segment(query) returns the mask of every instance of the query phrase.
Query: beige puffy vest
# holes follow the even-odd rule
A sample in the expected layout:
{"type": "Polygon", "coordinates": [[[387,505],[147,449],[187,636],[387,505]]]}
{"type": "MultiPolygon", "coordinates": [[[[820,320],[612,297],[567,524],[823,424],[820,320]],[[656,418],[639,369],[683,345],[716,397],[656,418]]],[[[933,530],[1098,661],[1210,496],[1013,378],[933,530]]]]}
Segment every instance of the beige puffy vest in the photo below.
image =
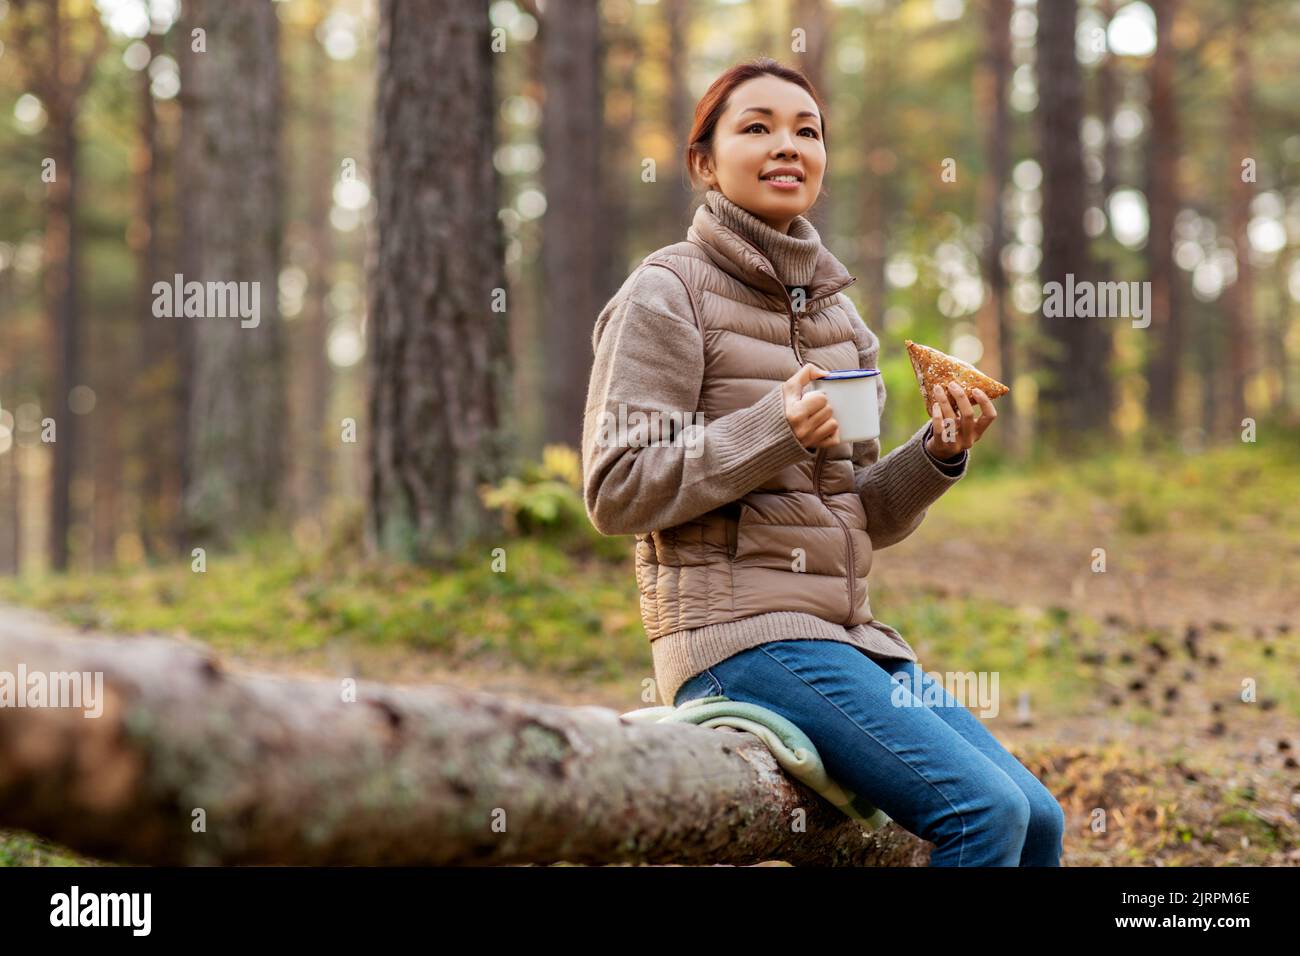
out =
{"type": "MultiPolygon", "coordinates": [[[[845,442],[785,468],[739,499],[677,526],[636,536],[636,569],[643,623],[651,641],[670,633],[776,611],[804,612],[848,626],[872,621],[866,578],[871,567],[872,549],[863,506],[853,487],[852,445],[845,442]]],[[[668,268],[682,279],[691,295],[704,344],[704,375],[698,407],[706,423],[753,404],[809,361],[825,369],[859,368],[858,335],[872,343],[864,367],[875,367],[879,344],[842,291],[856,280],[823,245],[800,313],[771,263],[757,247],[719,223],[707,207],[700,206],[685,240],[654,252],[637,267],[668,268]]]]}

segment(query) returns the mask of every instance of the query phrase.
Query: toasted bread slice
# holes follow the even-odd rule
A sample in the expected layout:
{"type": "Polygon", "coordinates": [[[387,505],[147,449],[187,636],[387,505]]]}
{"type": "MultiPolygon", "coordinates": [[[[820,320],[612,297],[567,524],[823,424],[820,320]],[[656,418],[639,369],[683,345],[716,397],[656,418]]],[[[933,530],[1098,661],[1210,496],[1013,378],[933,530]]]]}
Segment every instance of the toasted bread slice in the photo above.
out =
{"type": "Polygon", "coordinates": [[[933,386],[939,384],[952,401],[946,382],[956,382],[967,391],[967,396],[973,406],[978,406],[978,401],[970,394],[972,389],[979,388],[991,399],[996,399],[1011,391],[1008,386],[986,375],[968,363],[936,349],[905,340],[905,344],[910,357],[927,412],[934,401],[933,386]]]}

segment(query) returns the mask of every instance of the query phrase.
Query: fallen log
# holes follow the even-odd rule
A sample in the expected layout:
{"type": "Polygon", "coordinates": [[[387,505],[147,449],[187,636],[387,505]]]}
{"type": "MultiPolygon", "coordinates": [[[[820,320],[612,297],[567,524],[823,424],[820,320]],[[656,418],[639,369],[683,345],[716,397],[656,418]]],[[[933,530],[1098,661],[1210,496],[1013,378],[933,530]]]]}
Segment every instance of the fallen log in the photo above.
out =
{"type": "Polygon", "coordinates": [[[487,865],[552,863],[750,864],[773,860],[812,865],[924,865],[931,847],[894,823],[867,833],[808,788],[784,775],[765,746],[751,734],[686,725],[627,722],[610,708],[545,705],[447,686],[406,686],[336,680],[276,677],[241,672],[204,647],[164,638],[77,637],[34,616],[21,634],[0,632],[0,674],[25,672],[30,692],[37,675],[48,675],[45,705],[0,706],[0,826],[26,830],[100,859],[146,864],[487,865]],[[103,674],[100,701],[52,707],[60,675],[103,674]]]}

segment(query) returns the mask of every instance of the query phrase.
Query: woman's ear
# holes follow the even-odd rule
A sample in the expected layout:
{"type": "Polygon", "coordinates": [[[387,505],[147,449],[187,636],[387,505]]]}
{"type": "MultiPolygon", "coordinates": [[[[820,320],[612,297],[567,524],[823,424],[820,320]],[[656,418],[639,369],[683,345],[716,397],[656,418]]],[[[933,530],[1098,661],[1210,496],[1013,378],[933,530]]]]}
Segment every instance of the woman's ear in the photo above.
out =
{"type": "Polygon", "coordinates": [[[706,185],[712,187],[714,184],[714,176],[711,160],[707,154],[697,153],[695,156],[696,167],[698,178],[702,180],[706,185]]]}

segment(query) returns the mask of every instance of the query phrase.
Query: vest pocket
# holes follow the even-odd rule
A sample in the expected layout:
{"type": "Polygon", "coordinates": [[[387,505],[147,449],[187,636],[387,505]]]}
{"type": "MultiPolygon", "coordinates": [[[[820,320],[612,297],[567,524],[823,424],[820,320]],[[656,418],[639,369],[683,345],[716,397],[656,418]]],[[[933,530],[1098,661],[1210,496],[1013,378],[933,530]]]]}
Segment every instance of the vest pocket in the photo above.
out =
{"type": "Polygon", "coordinates": [[[658,564],[669,566],[679,566],[680,562],[678,558],[676,544],[676,527],[671,527],[651,532],[651,541],[655,555],[655,559],[658,564]]]}
{"type": "Polygon", "coordinates": [[[733,564],[749,567],[787,567],[793,558],[787,557],[781,537],[787,532],[795,532],[794,528],[782,528],[766,523],[761,513],[749,504],[740,503],[736,528],[736,546],[732,553],[733,564]]]}
{"type": "Polygon", "coordinates": [[[721,506],[718,510],[723,519],[727,552],[729,559],[734,560],[737,552],[738,544],[740,517],[743,506],[737,500],[721,506]]]}
{"type": "Polygon", "coordinates": [[[739,556],[742,540],[748,528],[752,528],[754,511],[750,506],[737,502],[737,513],[735,523],[734,539],[731,545],[731,557],[733,561],[739,556]]]}

